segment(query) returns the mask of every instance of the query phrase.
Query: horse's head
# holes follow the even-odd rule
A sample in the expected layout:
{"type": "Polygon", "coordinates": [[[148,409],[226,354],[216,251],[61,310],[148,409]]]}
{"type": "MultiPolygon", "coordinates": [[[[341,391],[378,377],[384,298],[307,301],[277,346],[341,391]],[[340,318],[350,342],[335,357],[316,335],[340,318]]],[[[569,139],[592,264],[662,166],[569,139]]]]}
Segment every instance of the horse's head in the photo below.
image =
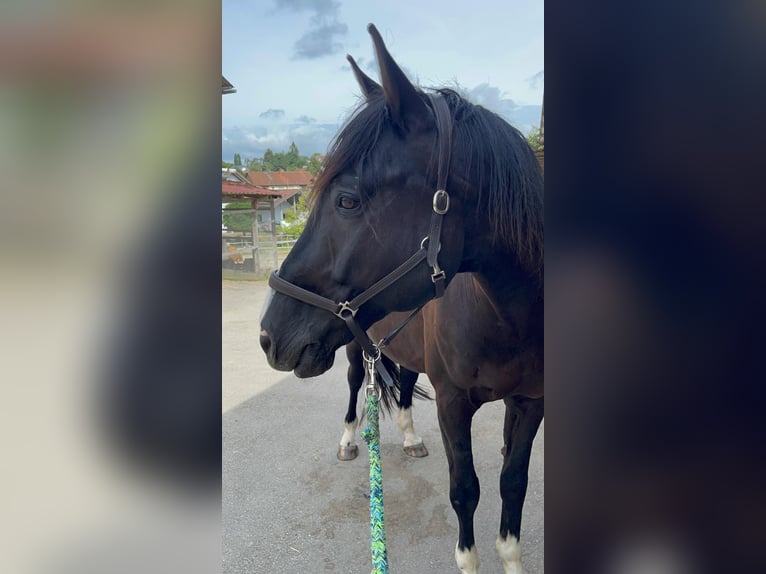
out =
{"type": "MultiPolygon", "coordinates": [[[[280,268],[280,277],[304,289],[338,302],[350,300],[400,265],[420,248],[429,231],[436,188],[439,134],[435,117],[427,95],[413,86],[389,54],[377,30],[369,25],[380,68],[381,85],[370,79],[349,59],[366,100],[336,137],[323,171],[315,182],[312,211],[305,230],[280,268]]],[[[352,339],[343,320],[324,309],[312,306],[281,293],[275,293],[263,315],[261,323],[261,344],[272,367],[285,371],[294,370],[298,377],[317,376],[332,366],[335,350],[352,339]]],[[[391,312],[413,309],[434,296],[433,269],[423,260],[393,285],[362,306],[356,315],[357,323],[365,329],[391,312]]],[[[460,194],[451,193],[449,211],[443,220],[438,262],[448,282],[459,269],[464,247],[464,217],[460,194]]]]}

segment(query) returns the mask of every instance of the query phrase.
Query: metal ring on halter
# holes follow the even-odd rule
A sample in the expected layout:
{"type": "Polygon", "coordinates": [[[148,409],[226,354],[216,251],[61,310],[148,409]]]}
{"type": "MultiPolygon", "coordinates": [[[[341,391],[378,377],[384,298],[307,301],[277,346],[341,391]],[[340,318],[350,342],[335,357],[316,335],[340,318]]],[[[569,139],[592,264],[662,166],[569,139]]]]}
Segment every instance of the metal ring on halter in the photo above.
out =
{"type": "MultiPolygon", "coordinates": [[[[427,236],[422,240],[420,245],[421,249],[426,249],[426,242],[430,242],[430,238],[431,237],[427,236]]],[[[441,248],[441,242],[437,248],[437,252],[440,252],[441,248]]]]}
{"type": "Polygon", "coordinates": [[[371,363],[373,364],[380,360],[381,356],[381,350],[376,346],[374,346],[376,353],[376,357],[370,357],[366,351],[362,350],[363,359],[367,364],[371,363]]]}
{"type": "Polygon", "coordinates": [[[432,202],[433,211],[439,215],[443,215],[447,213],[449,209],[450,205],[450,198],[448,193],[443,189],[438,189],[434,194],[432,202]]]}

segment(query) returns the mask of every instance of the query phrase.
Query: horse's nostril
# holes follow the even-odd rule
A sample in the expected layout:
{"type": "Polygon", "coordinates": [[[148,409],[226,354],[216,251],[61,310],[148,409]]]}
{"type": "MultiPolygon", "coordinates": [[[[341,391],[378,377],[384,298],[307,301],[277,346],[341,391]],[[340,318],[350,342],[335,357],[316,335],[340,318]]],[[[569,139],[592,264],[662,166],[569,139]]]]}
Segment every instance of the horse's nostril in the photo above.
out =
{"type": "Polygon", "coordinates": [[[270,336],[267,331],[261,329],[260,336],[260,344],[265,353],[268,353],[271,347],[271,340],[270,336]]]}

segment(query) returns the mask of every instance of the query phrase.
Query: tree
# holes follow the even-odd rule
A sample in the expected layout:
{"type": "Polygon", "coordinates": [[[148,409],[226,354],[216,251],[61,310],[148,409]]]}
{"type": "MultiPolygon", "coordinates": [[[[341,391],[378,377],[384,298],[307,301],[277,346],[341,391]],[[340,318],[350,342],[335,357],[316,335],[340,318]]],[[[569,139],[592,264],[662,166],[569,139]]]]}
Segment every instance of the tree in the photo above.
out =
{"type": "Polygon", "coordinates": [[[241,158],[239,153],[235,153],[234,156],[234,166],[238,169],[242,167],[242,163],[241,158]]]}
{"type": "Polygon", "coordinates": [[[317,174],[320,166],[317,153],[311,158],[301,155],[295,142],[292,142],[288,152],[275,152],[270,149],[265,151],[262,159],[256,158],[252,160],[248,163],[248,167],[254,171],[288,171],[297,170],[305,167],[313,174],[317,174]]]}
{"type": "Polygon", "coordinates": [[[304,231],[308,217],[309,211],[308,207],[306,203],[305,194],[301,194],[293,208],[285,212],[284,219],[281,228],[284,234],[299,236],[304,231]]]}
{"type": "Polygon", "coordinates": [[[534,128],[526,135],[526,139],[530,146],[534,151],[540,151],[541,147],[540,129],[534,128]]]}
{"type": "Polygon", "coordinates": [[[320,159],[321,155],[315,152],[309,159],[306,165],[306,169],[314,176],[318,175],[318,174],[321,169],[322,165],[320,159]]]}
{"type": "Polygon", "coordinates": [[[291,142],[290,148],[286,155],[286,159],[287,169],[292,170],[300,168],[300,161],[301,157],[298,149],[295,143],[291,142]]]}
{"type": "Polygon", "coordinates": [[[271,149],[267,148],[263,156],[262,164],[264,169],[269,170],[273,170],[274,154],[271,149]]]}
{"type": "Polygon", "coordinates": [[[264,169],[263,162],[262,158],[255,157],[246,161],[246,165],[249,171],[263,171],[264,169]]]}
{"type": "Polygon", "coordinates": [[[225,211],[229,209],[252,209],[252,206],[250,202],[240,202],[238,203],[230,203],[224,211],[222,218],[223,223],[227,230],[242,232],[251,232],[254,219],[254,212],[243,212],[226,214],[225,211]]]}

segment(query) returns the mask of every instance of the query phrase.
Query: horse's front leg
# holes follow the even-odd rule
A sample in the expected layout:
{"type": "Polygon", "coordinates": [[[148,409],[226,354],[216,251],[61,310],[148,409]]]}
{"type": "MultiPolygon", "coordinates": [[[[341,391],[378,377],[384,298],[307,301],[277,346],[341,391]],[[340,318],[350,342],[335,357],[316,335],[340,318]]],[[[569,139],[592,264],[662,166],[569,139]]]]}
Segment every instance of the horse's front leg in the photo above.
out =
{"type": "Polygon", "coordinates": [[[356,412],[358,394],[362,386],[365,374],[361,348],[355,341],[346,345],[346,352],[349,363],[347,374],[349,389],[349,401],[346,415],[344,421],[344,431],[340,443],[337,455],[338,459],[345,461],[354,460],[358,455],[358,446],[356,442],[356,431],[359,423],[356,412]]]}
{"type": "Polygon", "coordinates": [[[521,562],[520,534],[521,516],[528,483],[528,471],[533,441],[543,418],[544,406],[544,399],[506,398],[506,422],[504,432],[505,452],[500,481],[500,491],[502,499],[502,509],[499,535],[495,545],[502,562],[505,574],[524,574],[521,562]]]}
{"type": "Polygon", "coordinates": [[[480,498],[480,490],[479,481],[474,469],[471,440],[471,420],[477,409],[469,400],[466,392],[456,389],[447,389],[437,393],[437,412],[447,457],[450,477],[450,501],[458,519],[459,533],[454,557],[462,574],[478,574],[479,558],[475,543],[473,518],[480,498]]]}
{"type": "Polygon", "coordinates": [[[400,366],[400,372],[399,374],[401,387],[400,392],[400,406],[397,418],[397,425],[404,438],[403,441],[403,450],[408,456],[415,457],[424,457],[429,455],[421,437],[415,432],[412,413],[412,407],[414,390],[419,374],[400,366]]]}

